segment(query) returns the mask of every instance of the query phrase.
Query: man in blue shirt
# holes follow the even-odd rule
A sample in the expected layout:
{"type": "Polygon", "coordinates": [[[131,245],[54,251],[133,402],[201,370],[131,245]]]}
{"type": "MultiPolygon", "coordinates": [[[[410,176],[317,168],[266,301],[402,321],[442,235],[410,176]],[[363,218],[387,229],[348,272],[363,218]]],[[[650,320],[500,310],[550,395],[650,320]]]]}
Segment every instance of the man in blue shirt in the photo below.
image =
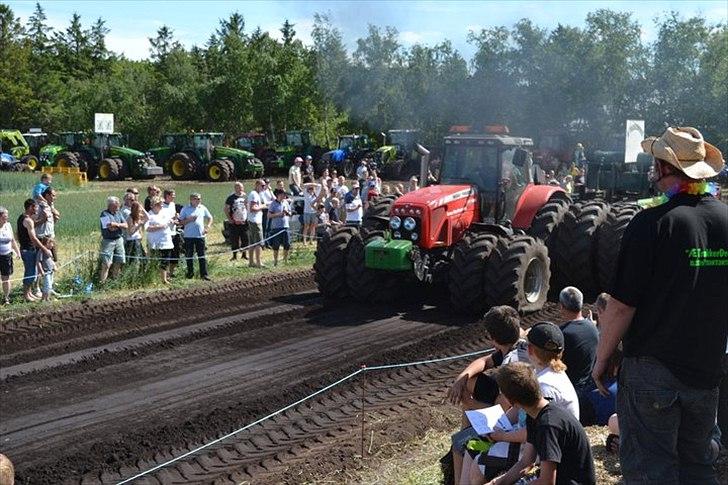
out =
{"type": "Polygon", "coordinates": [[[190,197],[190,204],[181,209],[179,219],[184,228],[184,237],[185,253],[187,265],[187,278],[192,278],[194,275],[193,256],[196,251],[200,268],[200,277],[205,280],[210,281],[207,271],[207,265],[205,253],[205,236],[213,222],[213,217],[207,208],[201,204],[201,195],[198,193],[192,193],[190,197]]]}
{"type": "Polygon", "coordinates": [[[291,207],[286,197],[285,191],[277,188],[274,192],[275,200],[270,204],[269,209],[268,216],[270,223],[270,232],[273,236],[269,244],[273,248],[274,266],[277,266],[278,260],[278,254],[281,244],[283,247],[283,264],[287,263],[290,246],[290,235],[288,230],[290,226],[290,217],[292,213],[291,207]]]}

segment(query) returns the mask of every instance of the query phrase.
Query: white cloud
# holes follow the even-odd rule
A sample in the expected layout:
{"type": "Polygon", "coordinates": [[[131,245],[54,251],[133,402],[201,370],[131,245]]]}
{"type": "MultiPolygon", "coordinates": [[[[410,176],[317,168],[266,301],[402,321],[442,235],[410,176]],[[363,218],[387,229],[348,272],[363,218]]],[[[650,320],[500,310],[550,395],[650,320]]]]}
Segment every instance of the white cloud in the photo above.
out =
{"type": "Polygon", "coordinates": [[[444,38],[444,34],[439,31],[404,31],[399,33],[398,38],[399,41],[406,46],[410,46],[419,43],[432,43],[440,41],[444,38]]]}
{"type": "Polygon", "coordinates": [[[140,60],[149,58],[149,49],[150,45],[147,36],[128,36],[116,35],[112,32],[106,36],[106,44],[108,49],[117,53],[122,54],[129,59],[136,60],[140,60]]]}

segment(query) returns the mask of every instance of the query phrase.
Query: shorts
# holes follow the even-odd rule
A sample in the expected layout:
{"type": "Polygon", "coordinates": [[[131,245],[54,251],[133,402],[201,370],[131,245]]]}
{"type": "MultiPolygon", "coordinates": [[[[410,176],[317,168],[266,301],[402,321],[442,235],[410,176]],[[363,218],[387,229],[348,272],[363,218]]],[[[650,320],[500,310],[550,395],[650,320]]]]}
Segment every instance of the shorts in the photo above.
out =
{"type": "Polygon", "coordinates": [[[276,228],[270,230],[275,235],[270,239],[269,243],[272,249],[276,251],[280,249],[281,244],[286,251],[290,249],[290,234],[287,228],[276,228]],[[284,229],[285,229],[285,231],[278,233],[284,229]]]}
{"type": "Polygon", "coordinates": [[[306,225],[316,224],[318,221],[318,214],[316,213],[304,213],[303,216],[303,224],[306,225]]]}
{"type": "Polygon", "coordinates": [[[258,223],[250,222],[248,224],[248,242],[250,246],[261,245],[263,238],[263,231],[262,224],[258,223]]]}
{"type": "Polygon", "coordinates": [[[13,256],[11,252],[6,255],[0,255],[0,276],[8,277],[13,274],[13,256]]]}
{"type": "Polygon", "coordinates": [[[484,373],[479,373],[475,379],[475,384],[473,392],[473,398],[479,402],[491,405],[494,404],[500,392],[497,383],[494,378],[489,375],[484,373]]]}
{"type": "Polygon", "coordinates": [[[114,263],[125,263],[125,256],[124,241],[122,237],[114,239],[102,239],[101,245],[100,256],[102,262],[107,265],[112,264],[112,258],[114,263]]]}

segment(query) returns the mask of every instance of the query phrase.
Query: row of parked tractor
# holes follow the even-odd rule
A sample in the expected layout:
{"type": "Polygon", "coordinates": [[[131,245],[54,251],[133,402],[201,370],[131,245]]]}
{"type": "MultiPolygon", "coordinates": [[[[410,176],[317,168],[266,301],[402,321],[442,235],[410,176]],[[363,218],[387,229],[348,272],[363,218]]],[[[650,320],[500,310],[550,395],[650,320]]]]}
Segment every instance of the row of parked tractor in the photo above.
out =
{"type": "Polygon", "coordinates": [[[142,150],[130,147],[127,136],[119,133],[67,132],[51,134],[36,130],[25,133],[15,130],[0,130],[0,170],[33,171],[49,167],[74,167],[87,174],[87,178],[108,181],[127,179],[150,179],[167,173],[173,180],[205,180],[220,182],[236,179],[260,177],[264,175],[285,172],[293,163],[294,157],[311,155],[318,174],[325,168],[334,168],[347,177],[352,176],[358,163],[365,157],[374,160],[388,178],[401,178],[415,173],[419,162],[415,148],[419,132],[415,130],[390,130],[378,149],[365,133],[339,136],[337,147],[333,150],[314,143],[309,130],[289,130],[282,135],[280,144],[272,143],[266,133],[250,132],[227,138],[222,132],[193,132],[164,134],[157,146],[142,150]]]}

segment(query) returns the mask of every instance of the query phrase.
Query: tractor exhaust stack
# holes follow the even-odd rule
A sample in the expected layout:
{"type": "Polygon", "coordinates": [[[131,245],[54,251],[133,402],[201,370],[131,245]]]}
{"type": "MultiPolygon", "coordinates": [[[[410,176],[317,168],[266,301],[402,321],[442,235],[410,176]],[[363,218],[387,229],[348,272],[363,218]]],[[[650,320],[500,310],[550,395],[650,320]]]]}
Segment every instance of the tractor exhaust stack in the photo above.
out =
{"type": "Polygon", "coordinates": [[[427,185],[429,160],[430,151],[425,148],[419,144],[415,144],[415,148],[417,152],[421,155],[420,164],[420,187],[424,187],[427,185]]]}

